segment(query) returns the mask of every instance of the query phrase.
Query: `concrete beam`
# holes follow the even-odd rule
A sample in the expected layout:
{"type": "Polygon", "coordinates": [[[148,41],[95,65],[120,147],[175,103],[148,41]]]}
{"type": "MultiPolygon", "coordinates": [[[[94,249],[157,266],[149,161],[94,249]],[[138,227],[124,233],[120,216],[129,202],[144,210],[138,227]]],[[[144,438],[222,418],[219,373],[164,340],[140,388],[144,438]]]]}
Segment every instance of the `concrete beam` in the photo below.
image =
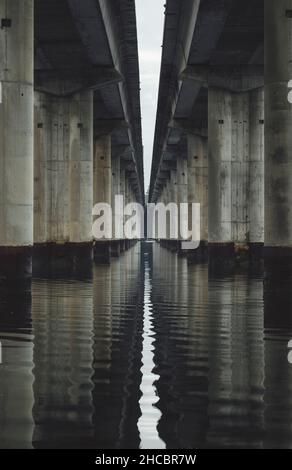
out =
{"type": "Polygon", "coordinates": [[[89,68],[77,68],[51,69],[35,69],[35,90],[52,94],[58,96],[66,96],[87,89],[96,90],[122,82],[124,79],[120,73],[116,69],[112,67],[93,66],[89,68]]]}
{"type": "Polygon", "coordinates": [[[193,123],[191,119],[177,118],[173,119],[172,119],[169,125],[170,128],[180,130],[182,133],[196,135],[202,137],[207,137],[208,135],[208,130],[203,128],[199,128],[193,123]]]}
{"type": "Polygon", "coordinates": [[[127,122],[123,119],[95,119],[94,122],[94,135],[96,138],[107,135],[111,134],[115,131],[123,130],[127,131],[130,127],[129,123],[127,122]]]}
{"type": "Polygon", "coordinates": [[[214,66],[188,65],[184,71],[179,76],[180,80],[185,81],[193,81],[200,84],[204,87],[208,87],[210,86],[222,88],[227,90],[240,92],[249,91],[263,86],[264,82],[264,66],[258,65],[244,65],[238,66],[226,64],[227,65],[214,66]]]}

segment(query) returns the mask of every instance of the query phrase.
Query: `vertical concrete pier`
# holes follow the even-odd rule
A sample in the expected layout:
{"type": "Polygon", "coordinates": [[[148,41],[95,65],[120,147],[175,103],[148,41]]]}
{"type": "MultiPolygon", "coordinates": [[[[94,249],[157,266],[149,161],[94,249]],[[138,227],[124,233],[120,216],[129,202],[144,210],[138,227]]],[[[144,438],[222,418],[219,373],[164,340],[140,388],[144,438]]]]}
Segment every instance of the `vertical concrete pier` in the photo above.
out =
{"type": "Polygon", "coordinates": [[[292,22],[291,14],[292,8],[292,2],[285,0],[274,1],[266,0],[265,5],[265,127],[265,245],[269,251],[275,252],[279,249],[290,250],[292,246],[292,219],[291,215],[292,201],[292,162],[291,158],[292,152],[292,105],[288,101],[288,83],[292,78],[292,64],[291,60],[292,52],[291,34],[292,22]]]}
{"type": "Polygon", "coordinates": [[[120,184],[121,174],[121,156],[116,156],[112,158],[112,196],[111,194],[112,199],[113,219],[113,239],[111,245],[111,255],[114,257],[118,257],[120,254],[120,248],[121,242],[119,238],[116,238],[117,220],[120,219],[121,214],[120,213],[119,207],[116,207],[115,202],[115,197],[121,195],[120,187],[121,183],[120,184]]]}
{"type": "Polygon", "coordinates": [[[212,254],[221,249],[223,255],[233,253],[232,230],[232,205],[231,201],[232,187],[232,157],[231,153],[232,149],[232,100],[231,93],[217,88],[210,87],[208,99],[208,137],[209,169],[209,247],[212,254]]]}
{"type": "Polygon", "coordinates": [[[192,204],[196,203],[200,204],[200,209],[201,243],[200,247],[196,252],[191,255],[202,254],[206,252],[208,241],[208,154],[207,139],[202,138],[201,136],[188,134],[188,192],[189,214],[189,219],[192,215],[192,204]]]}
{"type": "Polygon", "coordinates": [[[65,97],[53,97],[45,93],[35,92],[35,113],[34,126],[35,130],[34,149],[34,245],[35,260],[46,252],[50,255],[55,253],[59,256],[70,254],[76,256],[80,252],[82,258],[90,258],[92,251],[92,218],[93,196],[93,95],[92,91],[86,91],[69,98],[65,97]]]}
{"type": "MultiPolygon", "coordinates": [[[[101,203],[112,204],[112,170],[111,147],[111,136],[108,134],[95,139],[94,146],[94,164],[93,183],[94,205],[101,203]]],[[[94,257],[97,262],[109,263],[111,255],[111,238],[106,238],[102,240],[96,240],[94,246],[94,257]]],[[[104,230],[108,231],[110,227],[106,226],[104,230]]],[[[111,224],[111,221],[107,222],[111,224]]]]}
{"type": "Polygon", "coordinates": [[[188,165],[187,158],[180,154],[177,158],[177,201],[179,213],[178,222],[179,233],[178,234],[179,245],[178,247],[180,253],[181,249],[181,241],[186,240],[186,236],[188,232],[188,212],[183,210],[183,207],[179,206],[182,204],[188,204],[188,165]]]}
{"type": "Polygon", "coordinates": [[[264,178],[264,132],[265,128],[264,123],[264,89],[260,88],[250,92],[250,152],[249,175],[248,200],[249,214],[249,240],[251,253],[256,253],[261,254],[264,242],[264,189],[265,185],[264,178]]]}
{"type": "Polygon", "coordinates": [[[9,278],[22,278],[31,276],[31,249],[33,242],[33,56],[34,52],[33,21],[33,12],[34,4],[33,0],[14,0],[10,1],[0,0],[0,16],[2,23],[0,34],[0,83],[1,89],[0,112],[0,252],[0,283],[9,278]]]}

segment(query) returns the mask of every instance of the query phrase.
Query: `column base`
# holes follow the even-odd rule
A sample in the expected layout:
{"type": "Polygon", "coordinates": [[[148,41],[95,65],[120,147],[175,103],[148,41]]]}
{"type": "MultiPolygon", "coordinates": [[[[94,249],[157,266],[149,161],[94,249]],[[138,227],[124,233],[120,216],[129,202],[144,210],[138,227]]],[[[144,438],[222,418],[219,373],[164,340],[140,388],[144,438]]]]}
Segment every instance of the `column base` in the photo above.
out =
{"type": "Polygon", "coordinates": [[[264,293],[265,315],[265,328],[270,329],[278,329],[278,328],[290,330],[292,327],[292,318],[291,314],[292,304],[291,288],[292,282],[292,247],[264,247],[264,270],[265,274],[264,281],[264,293]]]}
{"type": "Polygon", "coordinates": [[[111,241],[99,241],[95,242],[93,251],[94,255],[94,261],[98,264],[104,264],[109,265],[111,261],[111,241]]]}
{"type": "Polygon", "coordinates": [[[126,245],[125,240],[121,240],[119,241],[120,249],[120,254],[124,253],[126,249],[126,245]]]}
{"type": "Polygon", "coordinates": [[[0,286],[4,287],[11,282],[18,282],[21,284],[26,284],[26,282],[30,282],[32,275],[32,247],[0,247],[0,286]]]}
{"type": "Polygon", "coordinates": [[[115,240],[111,242],[111,257],[115,258],[119,258],[121,250],[120,249],[120,240],[115,240]]]}
{"type": "Polygon", "coordinates": [[[66,275],[66,276],[83,277],[91,276],[92,268],[93,251],[91,242],[87,243],[71,243],[59,244],[55,243],[39,244],[34,245],[33,250],[33,276],[41,276],[56,277],[66,275]]]}
{"type": "Polygon", "coordinates": [[[197,264],[204,263],[208,262],[209,257],[208,242],[206,241],[201,241],[200,246],[195,250],[189,250],[187,253],[187,257],[189,265],[190,264],[197,264]]]}
{"type": "Polygon", "coordinates": [[[161,242],[163,242],[162,246],[163,246],[167,249],[174,253],[178,253],[180,249],[181,245],[181,242],[177,240],[164,240],[161,242]]]}
{"type": "Polygon", "coordinates": [[[219,277],[227,275],[231,273],[235,265],[235,248],[234,243],[209,243],[208,247],[209,257],[209,270],[211,276],[219,277]]]}

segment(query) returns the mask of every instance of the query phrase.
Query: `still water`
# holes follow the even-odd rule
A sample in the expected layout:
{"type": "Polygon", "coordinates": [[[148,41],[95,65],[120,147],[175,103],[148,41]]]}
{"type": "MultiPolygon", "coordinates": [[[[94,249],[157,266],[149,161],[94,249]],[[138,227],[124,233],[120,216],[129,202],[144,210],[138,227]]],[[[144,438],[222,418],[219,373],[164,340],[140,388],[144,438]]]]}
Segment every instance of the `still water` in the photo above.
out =
{"type": "Polygon", "coordinates": [[[291,311],[292,297],[292,282],[275,280],[267,284],[261,273],[248,270],[220,275],[212,273],[206,264],[188,265],[186,259],[180,258],[157,245],[145,244],[142,248],[138,245],[108,266],[94,266],[86,272],[70,278],[59,273],[33,279],[31,295],[16,295],[15,291],[0,293],[0,339],[2,346],[2,363],[0,367],[0,448],[89,448],[99,449],[148,448],[189,449],[212,448],[255,448],[292,447],[292,366],[288,362],[288,342],[292,337],[291,311]]]}

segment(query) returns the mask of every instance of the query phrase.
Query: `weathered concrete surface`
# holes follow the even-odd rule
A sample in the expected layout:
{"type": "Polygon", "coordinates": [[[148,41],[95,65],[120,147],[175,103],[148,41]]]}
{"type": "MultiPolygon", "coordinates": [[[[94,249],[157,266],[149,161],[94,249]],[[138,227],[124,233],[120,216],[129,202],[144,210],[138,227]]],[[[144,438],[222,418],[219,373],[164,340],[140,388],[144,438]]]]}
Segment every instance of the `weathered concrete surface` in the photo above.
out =
{"type": "Polygon", "coordinates": [[[37,92],[35,94],[35,139],[34,202],[34,244],[51,243],[84,243],[92,241],[93,173],[93,97],[92,90],[75,95],[71,98],[60,98],[37,92]]]}
{"type": "Polygon", "coordinates": [[[201,223],[201,241],[208,242],[208,151],[207,140],[199,136],[192,135],[188,135],[188,201],[190,205],[189,212],[189,218],[192,214],[191,203],[200,203],[201,223]]]}
{"type": "Polygon", "coordinates": [[[252,244],[264,244],[264,156],[264,89],[262,88],[250,92],[250,151],[249,174],[248,202],[249,212],[249,242],[252,244]]]}
{"type": "Polygon", "coordinates": [[[232,168],[231,152],[232,146],[232,100],[231,93],[219,89],[209,88],[208,113],[209,118],[208,125],[209,179],[209,243],[232,243],[232,211],[231,200],[232,188],[231,184],[232,168]]]}
{"type": "Polygon", "coordinates": [[[280,0],[276,2],[269,0],[265,0],[265,246],[270,247],[292,247],[292,219],[291,215],[292,201],[292,158],[292,107],[288,100],[288,82],[292,77],[292,63],[291,59],[292,51],[291,36],[292,20],[288,13],[292,11],[292,0],[280,0]]]}
{"type": "Polygon", "coordinates": [[[178,220],[179,232],[179,239],[186,239],[188,234],[188,211],[183,211],[180,205],[188,203],[188,163],[187,158],[184,158],[184,156],[178,156],[177,161],[177,201],[179,208],[179,216],[178,220]]]}
{"type": "Polygon", "coordinates": [[[30,0],[12,0],[8,2],[0,0],[0,18],[10,20],[11,24],[0,29],[0,69],[1,95],[2,99],[0,103],[0,237],[0,247],[12,247],[31,246],[33,242],[33,12],[34,2],[30,0]]]}
{"type": "Polygon", "coordinates": [[[249,240],[248,197],[249,179],[249,160],[250,156],[249,139],[250,126],[249,119],[249,93],[232,93],[232,136],[231,159],[232,163],[231,174],[231,186],[232,222],[232,241],[236,244],[247,244],[249,240]]]}
{"type": "Polygon", "coordinates": [[[209,225],[209,243],[233,243],[239,247],[245,247],[249,244],[263,244],[264,224],[263,197],[264,192],[263,143],[264,132],[263,117],[263,89],[242,93],[233,93],[221,90],[209,89],[209,96],[209,225]]]}

